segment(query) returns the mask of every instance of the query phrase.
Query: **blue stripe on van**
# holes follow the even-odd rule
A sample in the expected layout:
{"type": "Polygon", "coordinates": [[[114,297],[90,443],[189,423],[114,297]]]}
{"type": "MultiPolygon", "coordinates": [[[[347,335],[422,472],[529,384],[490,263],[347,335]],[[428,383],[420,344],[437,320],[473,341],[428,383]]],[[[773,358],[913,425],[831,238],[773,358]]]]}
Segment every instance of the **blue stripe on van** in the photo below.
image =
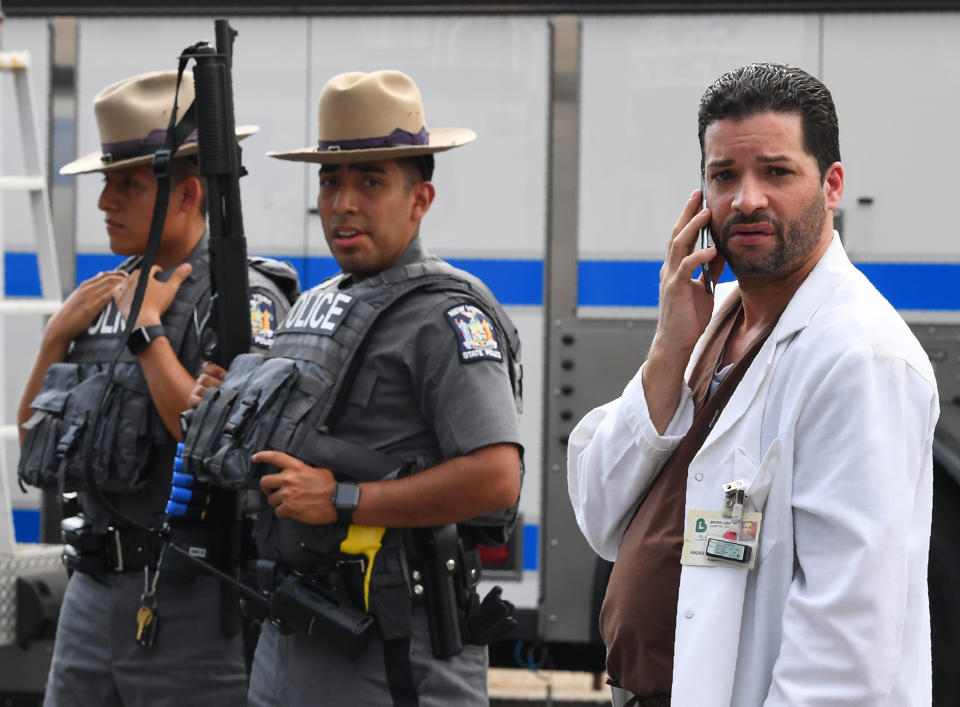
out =
{"type": "Polygon", "coordinates": [[[895,308],[906,310],[960,310],[960,264],[950,263],[856,263],[856,267],[862,271],[867,277],[887,298],[895,308]]]}
{"type": "Polygon", "coordinates": [[[539,565],[539,526],[527,524],[523,526],[523,570],[537,570],[539,565]]]}
{"type": "MultiPolygon", "coordinates": [[[[579,262],[578,271],[579,287],[578,306],[633,307],[657,307],[659,292],[659,273],[662,261],[593,261],[588,260],[579,262]]],[[[721,282],[734,280],[728,269],[721,275],[721,282]]],[[[699,269],[694,275],[699,277],[699,269]]]]}
{"type": "MultiPolygon", "coordinates": [[[[960,310],[960,263],[856,263],[858,267],[898,310],[960,310]]],[[[582,261],[579,265],[579,286],[578,305],[583,306],[604,306],[608,307],[633,306],[657,307],[658,298],[660,261],[582,261]]],[[[720,281],[732,280],[730,272],[726,270],[720,281]]]]}
{"type": "Polygon", "coordinates": [[[578,266],[578,281],[579,285],[578,306],[656,306],[658,299],[660,262],[648,261],[581,261],[578,266]]]}
{"type": "MultiPolygon", "coordinates": [[[[860,263],[856,264],[896,308],[906,310],[960,310],[960,263],[860,263]]],[[[588,261],[580,262],[578,269],[579,284],[578,305],[585,306],[624,307],[657,306],[660,261],[588,261]]],[[[486,282],[503,305],[543,305],[544,261],[532,259],[450,259],[451,264],[471,272],[486,282]]],[[[31,252],[6,252],[4,258],[7,296],[40,296],[36,256],[31,252]]],[[[337,271],[336,262],[329,256],[285,258],[298,270],[304,288],[311,287],[337,271]]],[[[77,255],[77,283],[101,271],[115,267],[123,258],[109,254],[82,253],[77,255]]],[[[724,281],[731,277],[725,272],[724,281]]]]}
{"type": "MultiPolygon", "coordinates": [[[[501,303],[508,305],[541,305],[543,300],[543,262],[539,260],[501,259],[475,259],[449,259],[451,264],[474,274],[487,284],[501,303]]],[[[6,296],[39,296],[41,292],[36,255],[31,252],[6,252],[5,256],[6,296]]],[[[303,289],[312,287],[339,270],[332,256],[314,256],[309,257],[282,257],[298,271],[303,289]]],[[[80,283],[102,271],[115,268],[125,258],[111,254],[79,253],[76,259],[76,282],[80,283]]]]}
{"type": "Polygon", "coordinates": [[[40,532],[40,511],[36,509],[13,509],[13,516],[14,530],[16,542],[23,543],[35,543],[39,542],[40,532]]]}

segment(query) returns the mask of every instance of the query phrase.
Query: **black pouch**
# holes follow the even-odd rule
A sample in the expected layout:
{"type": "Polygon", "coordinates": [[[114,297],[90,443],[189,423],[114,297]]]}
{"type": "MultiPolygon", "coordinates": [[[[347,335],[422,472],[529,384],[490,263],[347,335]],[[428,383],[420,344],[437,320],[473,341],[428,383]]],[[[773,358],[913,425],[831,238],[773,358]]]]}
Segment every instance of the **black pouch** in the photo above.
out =
{"type": "Polygon", "coordinates": [[[25,434],[18,463],[18,477],[21,483],[42,488],[56,488],[58,484],[57,477],[59,462],[57,447],[64,432],[63,416],[71,390],[78,382],[78,367],[74,364],[57,363],[52,365],[47,373],[41,390],[32,403],[33,415],[21,426],[25,434]]]}
{"type": "MultiPolygon", "coordinates": [[[[310,425],[318,412],[317,408],[325,402],[333,381],[325,370],[313,362],[302,360],[294,360],[297,367],[297,378],[290,388],[284,405],[267,441],[270,449],[295,450],[290,452],[305,461],[304,451],[294,446],[295,438],[299,440],[303,435],[303,428],[310,425]]],[[[261,469],[258,476],[266,471],[261,469]]]]}
{"type": "Polygon", "coordinates": [[[78,366],[79,383],[71,389],[63,414],[63,433],[59,445],[64,448],[68,439],[75,442],[66,457],[63,485],[65,491],[85,491],[88,485],[85,471],[86,445],[90,445],[91,467],[96,482],[103,491],[129,493],[142,488],[149,479],[150,447],[172,439],[161,423],[149,396],[149,391],[136,363],[118,362],[115,368],[113,382],[106,396],[99,416],[95,415],[104,389],[107,384],[107,370],[96,364],[62,364],[78,366]],[[83,419],[87,423],[81,428],[79,424],[83,419]]]}
{"type": "Polygon", "coordinates": [[[272,598],[271,615],[288,631],[294,631],[316,637],[351,661],[355,660],[364,650],[374,629],[373,617],[351,605],[348,600],[333,593],[328,589],[309,584],[292,575],[284,579],[277,588],[272,598]]]}
{"type": "MultiPolygon", "coordinates": [[[[116,366],[113,380],[103,409],[104,413],[93,433],[94,450],[93,465],[96,480],[102,491],[127,493],[138,490],[148,483],[152,467],[149,463],[151,447],[173,441],[156,411],[138,363],[118,362],[116,366]]],[[[104,379],[99,385],[105,384],[106,372],[96,374],[104,379]]],[[[79,477],[85,482],[81,471],[79,477]]]]}
{"type": "Polygon", "coordinates": [[[346,598],[354,606],[362,610],[365,610],[365,580],[367,559],[363,556],[344,556],[334,563],[334,571],[330,572],[327,578],[327,586],[337,594],[346,598]]]}
{"type": "Polygon", "coordinates": [[[309,525],[290,518],[274,518],[269,535],[257,544],[258,554],[265,557],[273,557],[290,567],[315,566],[329,558],[335,556],[348,531],[346,527],[338,524],[322,525],[309,525]]]}
{"type": "Polygon", "coordinates": [[[184,447],[181,453],[184,463],[184,470],[196,476],[200,481],[216,481],[216,477],[211,477],[206,468],[206,461],[220,449],[224,428],[236,402],[238,396],[249,381],[250,376],[264,361],[262,354],[241,354],[234,361],[221,387],[208,389],[199,405],[192,411],[189,417],[181,416],[181,422],[187,421],[188,425],[184,433],[184,447]]]}
{"type": "Polygon", "coordinates": [[[65,363],[54,363],[47,372],[40,392],[31,404],[35,412],[23,427],[26,433],[18,469],[20,481],[43,488],[58,488],[65,491],[86,490],[87,480],[84,468],[86,445],[90,445],[93,475],[103,490],[127,493],[141,488],[148,480],[148,461],[152,444],[169,437],[150,401],[149,391],[136,363],[121,362],[116,365],[113,385],[105,400],[102,417],[94,418],[108,379],[105,367],[94,363],[65,363]],[[96,418],[96,430],[90,431],[96,418]]]}
{"type": "Polygon", "coordinates": [[[239,489],[256,485],[257,475],[250,460],[253,453],[268,448],[267,442],[287,401],[289,391],[298,377],[296,362],[285,358],[267,358],[247,375],[235,377],[240,391],[233,403],[222,425],[218,449],[204,464],[205,473],[200,480],[208,480],[230,489],[239,489]],[[244,385],[239,387],[241,377],[245,380],[244,385]]]}
{"type": "Polygon", "coordinates": [[[190,411],[189,419],[186,414],[181,414],[181,424],[188,422],[184,435],[184,446],[180,454],[184,464],[184,471],[200,478],[205,477],[204,460],[213,453],[214,438],[218,439],[227,416],[237,395],[237,390],[226,388],[207,389],[200,406],[190,411]]]}

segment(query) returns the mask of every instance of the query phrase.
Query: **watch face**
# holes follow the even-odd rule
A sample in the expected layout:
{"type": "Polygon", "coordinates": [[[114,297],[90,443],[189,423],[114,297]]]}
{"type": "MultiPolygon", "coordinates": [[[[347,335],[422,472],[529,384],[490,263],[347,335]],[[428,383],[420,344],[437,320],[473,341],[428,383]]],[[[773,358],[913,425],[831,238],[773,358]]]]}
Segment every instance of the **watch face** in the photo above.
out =
{"type": "Polygon", "coordinates": [[[358,506],[359,500],[360,490],[358,485],[349,483],[338,483],[335,489],[333,504],[336,508],[343,508],[354,509],[358,506]]]}
{"type": "Polygon", "coordinates": [[[139,326],[133,329],[127,343],[128,349],[134,354],[138,354],[142,351],[157,337],[166,336],[165,328],[161,325],[154,325],[150,326],[139,326]]]}
{"type": "Polygon", "coordinates": [[[149,339],[146,331],[144,327],[136,327],[131,333],[127,344],[129,349],[132,353],[136,354],[145,349],[149,343],[149,339]]]}

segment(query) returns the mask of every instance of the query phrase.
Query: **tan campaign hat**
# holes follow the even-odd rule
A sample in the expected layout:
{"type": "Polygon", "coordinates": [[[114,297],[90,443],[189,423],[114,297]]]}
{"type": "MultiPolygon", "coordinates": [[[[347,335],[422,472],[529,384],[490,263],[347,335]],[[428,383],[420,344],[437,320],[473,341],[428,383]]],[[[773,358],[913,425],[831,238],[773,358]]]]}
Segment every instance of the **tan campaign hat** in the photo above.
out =
{"type": "MultiPolygon", "coordinates": [[[[177,72],[173,70],[142,74],[119,81],[100,91],[94,99],[94,109],[98,125],[102,151],[92,153],[69,163],[60,169],[60,174],[69,175],[112,170],[151,163],[155,151],[164,145],[177,78],[177,72]]],[[[192,72],[184,72],[178,95],[178,123],[194,100],[194,85],[192,72]]],[[[181,157],[198,153],[195,130],[184,142],[175,155],[181,157]]],[[[237,138],[242,139],[256,132],[258,128],[250,125],[236,127],[237,138]]]]}
{"type": "Polygon", "coordinates": [[[434,153],[467,144],[476,138],[476,134],[469,129],[451,128],[427,129],[421,95],[414,81],[404,73],[393,70],[383,70],[370,73],[354,72],[337,75],[324,86],[318,102],[318,146],[286,152],[267,152],[269,156],[286,160],[336,164],[393,159],[434,153]]]}

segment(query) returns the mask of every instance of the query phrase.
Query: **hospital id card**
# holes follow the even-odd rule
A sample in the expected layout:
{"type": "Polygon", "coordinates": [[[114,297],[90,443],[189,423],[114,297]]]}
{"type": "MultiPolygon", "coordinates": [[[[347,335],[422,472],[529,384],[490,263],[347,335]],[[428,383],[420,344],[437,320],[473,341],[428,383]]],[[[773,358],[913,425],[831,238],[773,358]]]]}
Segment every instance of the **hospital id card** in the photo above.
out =
{"type": "Polygon", "coordinates": [[[762,514],[757,512],[745,512],[739,520],[724,515],[722,511],[691,509],[688,513],[680,562],[684,565],[710,567],[724,566],[751,570],[755,566],[762,514]]]}

